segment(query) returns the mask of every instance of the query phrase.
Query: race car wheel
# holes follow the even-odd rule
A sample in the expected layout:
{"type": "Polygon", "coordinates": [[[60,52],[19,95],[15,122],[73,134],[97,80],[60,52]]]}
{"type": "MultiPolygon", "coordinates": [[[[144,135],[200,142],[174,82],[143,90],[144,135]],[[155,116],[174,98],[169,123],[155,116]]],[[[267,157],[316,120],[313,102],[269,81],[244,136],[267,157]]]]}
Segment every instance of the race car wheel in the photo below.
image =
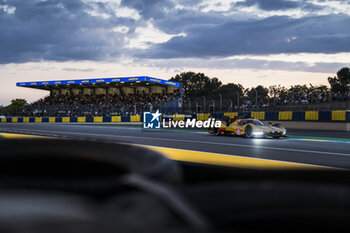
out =
{"type": "Polygon", "coordinates": [[[219,135],[219,128],[215,127],[211,128],[208,129],[209,134],[211,134],[217,136],[219,135]]]}
{"type": "Polygon", "coordinates": [[[252,127],[248,125],[245,129],[245,135],[247,138],[251,138],[253,134],[253,128],[252,127]]]}

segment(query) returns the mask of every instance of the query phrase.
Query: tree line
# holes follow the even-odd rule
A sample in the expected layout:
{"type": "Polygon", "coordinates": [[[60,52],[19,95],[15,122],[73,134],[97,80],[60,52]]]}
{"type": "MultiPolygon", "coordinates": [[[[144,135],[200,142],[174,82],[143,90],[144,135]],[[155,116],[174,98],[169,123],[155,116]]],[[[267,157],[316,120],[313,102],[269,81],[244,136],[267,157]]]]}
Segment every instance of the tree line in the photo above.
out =
{"type": "Polygon", "coordinates": [[[183,96],[184,100],[189,99],[194,99],[204,97],[217,99],[219,95],[224,99],[230,99],[236,101],[239,99],[242,101],[248,101],[255,103],[256,99],[259,104],[269,103],[273,104],[277,104],[276,101],[280,102],[285,100],[290,101],[295,101],[309,98],[309,102],[317,98],[327,98],[344,96],[348,95],[350,88],[350,70],[347,66],[339,70],[334,77],[328,77],[329,87],[326,85],[322,85],[314,86],[310,84],[297,85],[286,87],[279,85],[273,85],[266,87],[260,85],[250,88],[244,88],[241,84],[231,83],[224,84],[216,77],[211,78],[202,73],[184,72],[173,77],[169,80],[182,83],[183,89],[183,96]]]}

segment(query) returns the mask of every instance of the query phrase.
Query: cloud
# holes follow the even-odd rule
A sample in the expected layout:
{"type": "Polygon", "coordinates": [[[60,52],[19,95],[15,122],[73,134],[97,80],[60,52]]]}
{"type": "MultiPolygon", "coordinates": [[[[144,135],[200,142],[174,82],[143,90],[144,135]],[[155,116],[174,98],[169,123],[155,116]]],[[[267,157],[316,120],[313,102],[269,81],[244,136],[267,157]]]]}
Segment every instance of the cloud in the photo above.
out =
{"type": "Polygon", "coordinates": [[[137,10],[145,19],[154,18],[161,18],[166,16],[166,12],[175,7],[175,6],[174,2],[167,0],[122,0],[121,2],[121,6],[124,6],[133,8],[137,10]]]}
{"type": "Polygon", "coordinates": [[[346,30],[350,22],[350,16],[346,14],[311,14],[297,18],[286,16],[261,17],[255,12],[246,12],[240,8],[253,5],[270,12],[280,10],[287,12],[291,9],[313,7],[309,1],[273,0],[269,1],[257,0],[247,0],[236,3],[236,7],[226,11],[211,10],[209,2],[181,0],[121,0],[120,5],[117,1],[95,0],[91,1],[83,0],[14,0],[10,1],[0,0],[0,64],[15,63],[22,63],[32,61],[75,61],[86,60],[107,61],[116,60],[123,57],[155,59],[162,58],[201,58],[224,57],[238,55],[293,53],[333,53],[350,51],[350,32],[346,30]],[[146,37],[146,46],[129,46],[135,41],[143,41],[146,37]],[[144,28],[150,28],[155,29],[150,32],[144,28]],[[201,10],[204,6],[205,11],[201,10]]]}
{"type": "Polygon", "coordinates": [[[311,72],[328,73],[335,73],[341,67],[349,66],[349,63],[333,62],[315,62],[313,63],[301,61],[297,61],[293,62],[289,61],[271,60],[259,59],[241,58],[219,59],[195,59],[192,58],[188,59],[151,59],[142,62],[147,65],[153,67],[159,67],[167,69],[176,69],[185,70],[190,68],[207,69],[244,69],[267,70],[282,70],[294,72],[295,71],[311,72]]]}
{"type": "Polygon", "coordinates": [[[84,72],[91,72],[96,70],[92,68],[64,68],[61,70],[66,71],[70,71],[77,72],[75,71],[84,72]]]}
{"type": "MultiPolygon", "coordinates": [[[[164,43],[155,45],[146,51],[138,51],[137,56],[151,58],[203,57],[221,57],[246,54],[258,54],[299,53],[303,52],[310,53],[325,53],[350,52],[350,32],[344,29],[350,24],[350,16],[341,14],[337,15],[315,16],[304,17],[296,19],[284,16],[277,16],[261,19],[242,21],[232,19],[219,23],[195,25],[187,26],[183,32],[186,36],[177,36],[164,43]]],[[[185,24],[189,21],[185,17],[182,23],[185,24]]]]}
{"type": "Polygon", "coordinates": [[[241,1],[236,3],[235,6],[251,6],[256,5],[261,9],[270,11],[271,10],[281,10],[292,9],[300,7],[300,2],[295,1],[283,0],[270,0],[266,1],[262,0],[244,0],[246,1],[241,1]]]}
{"type": "Polygon", "coordinates": [[[260,9],[266,11],[284,11],[296,9],[301,9],[311,11],[322,10],[322,7],[312,3],[310,1],[296,0],[298,1],[292,0],[267,0],[269,1],[263,0],[243,0],[245,1],[240,1],[233,4],[233,7],[247,7],[256,6],[260,9]]]}
{"type": "Polygon", "coordinates": [[[117,49],[124,45],[124,39],[119,33],[112,30],[113,27],[128,23],[128,25],[132,24],[132,20],[118,17],[111,14],[109,18],[100,17],[97,11],[101,11],[106,14],[110,14],[111,12],[104,3],[85,3],[79,0],[68,0],[26,1],[15,0],[6,3],[15,9],[14,14],[4,13],[0,14],[0,63],[18,63],[31,61],[48,60],[60,61],[73,60],[97,60],[108,59],[108,57],[116,57],[121,51],[117,49]],[[90,12],[96,12],[95,16],[90,12]]]}

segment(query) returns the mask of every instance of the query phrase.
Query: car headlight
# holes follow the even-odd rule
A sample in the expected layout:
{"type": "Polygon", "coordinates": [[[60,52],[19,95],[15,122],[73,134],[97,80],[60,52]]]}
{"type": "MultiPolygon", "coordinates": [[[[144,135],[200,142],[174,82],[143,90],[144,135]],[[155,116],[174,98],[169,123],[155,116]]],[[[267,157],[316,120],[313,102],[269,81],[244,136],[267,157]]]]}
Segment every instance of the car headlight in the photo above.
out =
{"type": "Polygon", "coordinates": [[[259,136],[263,135],[263,132],[259,131],[257,132],[256,132],[251,133],[255,136],[259,136]]]}

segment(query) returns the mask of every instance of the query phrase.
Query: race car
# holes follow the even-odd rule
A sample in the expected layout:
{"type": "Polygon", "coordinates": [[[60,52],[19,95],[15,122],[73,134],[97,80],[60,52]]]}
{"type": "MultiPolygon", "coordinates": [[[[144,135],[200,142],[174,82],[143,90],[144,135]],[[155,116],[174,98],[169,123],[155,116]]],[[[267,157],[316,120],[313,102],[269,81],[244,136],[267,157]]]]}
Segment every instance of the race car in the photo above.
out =
{"type": "Polygon", "coordinates": [[[268,125],[264,125],[260,120],[243,116],[244,117],[236,117],[232,119],[228,116],[224,116],[220,121],[220,127],[212,127],[208,129],[209,134],[218,135],[237,135],[244,136],[248,138],[258,137],[271,138],[279,138],[286,135],[286,129],[280,124],[275,124],[269,123],[268,125]]]}

